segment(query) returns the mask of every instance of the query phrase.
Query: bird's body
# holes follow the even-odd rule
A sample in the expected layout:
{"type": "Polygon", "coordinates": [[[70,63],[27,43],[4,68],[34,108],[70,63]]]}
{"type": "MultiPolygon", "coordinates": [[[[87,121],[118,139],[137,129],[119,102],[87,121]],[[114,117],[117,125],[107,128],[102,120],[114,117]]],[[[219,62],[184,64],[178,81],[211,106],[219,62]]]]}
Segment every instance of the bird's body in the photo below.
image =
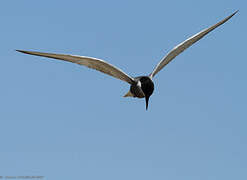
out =
{"type": "Polygon", "coordinates": [[[103,60],[95,58],[82,56],[68,55],[62,54],[44,53],[40,52],[30,51],[17,50],[17,51],[28,54],[40,56],[57,59],[71,62],[86,66],[90,68],[94,69],[109,75],[124,81],[130,84],[130,89],[128,93],[123,97],[130,97],[145,98],[146,102],[146,109],[148,108],[148,104],[149,98],[152,94],[154,90],[154,84],[152,80],[155,75],[165,66],[179,54],[213,30],[223,24],[227,21],[238,12],[236,12],[227,17],[221,21],[210,27],[205,29],[198,33],[192,36],[172,49],[157,65],[149,76],[141,76],[133,78],[128,75],[121,70],[103,60]]]}
{"type": "Polygon", "coordinates": [[[131,97],[144,98],[145,96],[146,102],[146,109],[148,108],[148,104],[149,98],[152,94],[154,90],[154,84],[152,80],[149,76],[139,76],[134,78],[134,83],[131,84],[129,92],[123,97],[131,97]]]}
{"type": "Polygon", "coordinates": [[[154,85],[153,82],[149,76],[138,76],[140,77],[136,77],[134,78],[134,82],[135,83],[131,84],[129,92],[123,97],[125,97],[132,96],[130,97],[144,98],[146,93],[150,94],[150,95],[152,94],[154,89],[154,85]],[[128,93],[129,95],[127,95],[128,93]],[[130,94],[129,93],[130,91],[130,94]]]}

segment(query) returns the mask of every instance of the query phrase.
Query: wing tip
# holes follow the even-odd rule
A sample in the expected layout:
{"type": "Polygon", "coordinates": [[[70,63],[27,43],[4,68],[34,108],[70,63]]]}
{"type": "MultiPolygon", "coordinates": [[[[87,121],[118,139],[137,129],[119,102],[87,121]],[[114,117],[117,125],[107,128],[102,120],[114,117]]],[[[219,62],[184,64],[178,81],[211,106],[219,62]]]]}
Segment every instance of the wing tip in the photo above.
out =
{"type": "Polygon", "coordinates": [[[240,10],[236,10],[232,15],[229,16],[231,17],[238,13],[239,11],[240,10]]]}
{"type": "Polygon", "coordinates": [[[28,54],[28,51],[27,51],[16,49],[15,51],[28,54]]]}
{"type": "Polygon", "coordinates": [[[238,10],[237,10],[232,14],[234,15],[240,11],[238,10]]]}

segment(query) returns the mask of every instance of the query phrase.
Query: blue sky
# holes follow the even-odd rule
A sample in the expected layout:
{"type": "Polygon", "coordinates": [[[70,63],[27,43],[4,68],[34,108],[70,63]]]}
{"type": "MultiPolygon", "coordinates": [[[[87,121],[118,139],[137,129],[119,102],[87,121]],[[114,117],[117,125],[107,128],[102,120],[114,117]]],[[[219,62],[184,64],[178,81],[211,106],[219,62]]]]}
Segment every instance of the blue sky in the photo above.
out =
{"type": "Polygon", "coordinates": [[[247,99],[246,66],[246,12],[247,2],[238,0],[176,1],[97,1],[93,0],[73,1],[31,1],[23,0],[21,1],[2,1],[0,8],[1,31],[0,78],[1,85],[0,118],[1,122],[0,139],[0,176],[44,176],[44,179],[78,179],[97,180],[101,179],[112,180],[140,179],[144,180],[153,179],[188,180],[247,179],[246,106],[247,99]],[[74,54],[97,57],[110,62],[132,76],[136,76],[149,74],[164,55],[176,45],[190,36],[228,16],[237,9],[241,10],[236,16],[180,55],[162,70],[154,79],[155,90],[150,100],[149,110],[146,112],[144,99],[121,98],[130,89],[128,84],[90,69],[70,63],[21,54],[14,51],[15,49],[34,50],[48,52],[74,54]]]}

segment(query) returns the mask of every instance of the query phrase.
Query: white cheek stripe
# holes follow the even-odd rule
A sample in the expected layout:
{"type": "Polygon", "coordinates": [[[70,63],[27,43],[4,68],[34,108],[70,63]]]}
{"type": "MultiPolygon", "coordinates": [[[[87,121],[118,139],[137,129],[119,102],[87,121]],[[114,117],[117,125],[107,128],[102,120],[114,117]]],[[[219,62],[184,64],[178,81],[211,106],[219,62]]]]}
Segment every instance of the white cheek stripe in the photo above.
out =
{"type": "Polygon", "coordinates": [[[141,82],[139,80],[137,83],[137,86],[141,87],[141,82]]]}

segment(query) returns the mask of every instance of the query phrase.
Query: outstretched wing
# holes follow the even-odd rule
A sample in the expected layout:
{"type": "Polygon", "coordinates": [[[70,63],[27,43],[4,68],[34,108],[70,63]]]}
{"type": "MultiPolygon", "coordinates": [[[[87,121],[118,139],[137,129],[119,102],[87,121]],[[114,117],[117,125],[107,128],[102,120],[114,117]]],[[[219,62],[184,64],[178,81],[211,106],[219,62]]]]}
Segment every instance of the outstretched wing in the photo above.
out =
{"type": "Polygon", "coordinates": [[[158,64],[150,75],[151,79],[152,78],[165,66],[171,61],[178,55],[184,51],[186,49],[196,42],[202,38],[210,32],[219,26],[223,24],[227,21],[239,11],[237,11],[235,12],[221,21],[214,25],[206,29],[205,29],[189,38],[172,49],[158,64]]]}
{"type": "Polygon", "coordinates": [[[114,77],[124,81],[130,84],[131,84],[134,82],[133,78],[129,76],[121,70],[110,64],[100,59],[96,59],[96,58],[82,56],[70,55],[61,54],[45,53],[32,51],[16,50],[16,51],[28,54],[33,55],[51,58],[62,60],[70,62],[80,64],[78,65],[83,65],[88,67],[99,71],[114,77]]]}

